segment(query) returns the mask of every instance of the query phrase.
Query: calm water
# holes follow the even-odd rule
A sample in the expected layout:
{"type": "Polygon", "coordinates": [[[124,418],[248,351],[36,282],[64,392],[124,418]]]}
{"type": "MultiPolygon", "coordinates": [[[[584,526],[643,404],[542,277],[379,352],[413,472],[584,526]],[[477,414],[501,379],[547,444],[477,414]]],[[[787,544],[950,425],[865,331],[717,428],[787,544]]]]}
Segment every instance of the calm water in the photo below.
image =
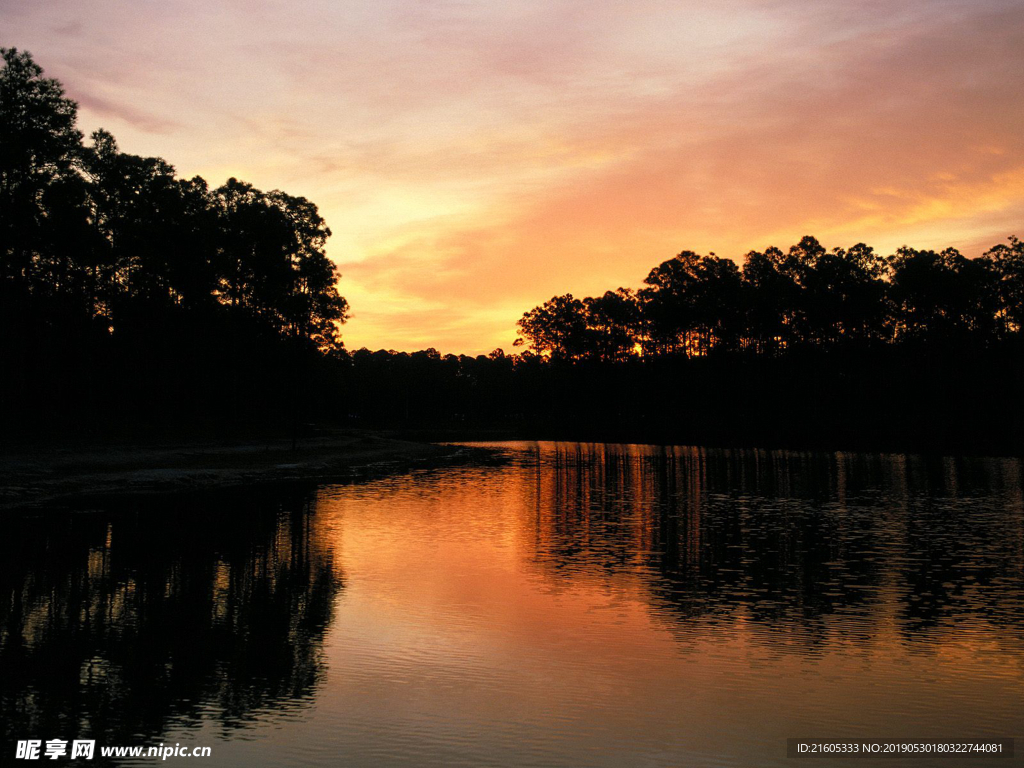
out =
{"type": "MultiPolygon", "coordinates": [[[[0,520],[0,762],[9,762],[15,738],[93,738],[100,745],[183,744],[213,747],[203,765],[310,766],[596,766],[793,765],[785,756],[786,737],[1024,737],[1024,468],[1019,460],[935,460],[901,456],[806,454],[599,445],[496,444],[494,457],[374,480],[308,489],[121,501],[101,509],[9,515],[0,520]]],[[[1013,760],[942,760],[939,765],[1023,765],[1024,743],[1013,760]]],[[[809,765],[865,765],[833,759],[809,765]]]]}

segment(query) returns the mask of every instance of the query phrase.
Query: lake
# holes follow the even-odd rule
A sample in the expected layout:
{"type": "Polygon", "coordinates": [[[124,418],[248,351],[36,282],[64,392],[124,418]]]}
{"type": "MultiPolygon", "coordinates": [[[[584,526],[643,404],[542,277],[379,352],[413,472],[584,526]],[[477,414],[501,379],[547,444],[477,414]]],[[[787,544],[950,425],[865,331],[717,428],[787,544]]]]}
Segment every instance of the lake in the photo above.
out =
{"type": "MultiPolygon", "coordinates": [[[[94,739],[99,746],[210,746],[204,766],[784,766],[787,738],[988,738],[1024,736],[1024,467],[1020,459],[948,459],[895,455],[807,453],[565,443],[478,444],[452,464],[314,487],[267,488],[84,502],[70,508],[6,514],[0,523],[0,726],[6,763],[17,739],[94,739]]],[[[978,758],[942,760],[939,765],[992,765],[978,758]]],[[[863,765],[860,761],[827,758],[809,765],[863,765]]],[[[1015,756],[994,765],[1024,765],[1020,741],[1015,756]]],[[[159,759],[143,758],[119,764],[154,765],[159,759]]]]}

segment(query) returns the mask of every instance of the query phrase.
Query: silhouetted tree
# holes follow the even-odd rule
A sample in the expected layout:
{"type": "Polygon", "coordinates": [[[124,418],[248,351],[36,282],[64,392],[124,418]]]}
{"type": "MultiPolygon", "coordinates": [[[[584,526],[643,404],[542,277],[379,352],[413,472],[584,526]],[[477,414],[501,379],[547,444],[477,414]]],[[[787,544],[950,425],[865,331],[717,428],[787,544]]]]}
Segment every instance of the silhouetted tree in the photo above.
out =
{"type": "Polygon", "coordinates": [[[640,291],[640,298],[653,350],[666,353],[682,352],[688,355],[705,355],[714,347],[730,348],[737,345],[742,327],[741,284],[739,269],[733,261],[712,256],[702,257],[691,251],[683,251],[673,259],[666,261],[651,271],[644,281],[648,287],[640,291]]]}
{"type": "Polygon", "coordinates": [[[1011,235],[1008,244],[998,244],[991,249],[984,255],[992,260],[996,276],[996,293],[998,304],[997,315],[1001,332],[1003,336],[1020,335],[1024,329],[1024,242],[1011,235]]]}
{"type": "Polygon", "coordinates": [[[796,266],[779,248],[771,247],[762,252],[752,251],[746,255],[742,271],[749,338],[749,345],[759,354],[775,355],[787,349],[796,338],[800,298],[800,287],[797,279],[796,266]]]}
{"type": "Polygon", "coordinates": [[[825,346],[835,345],[842,342],[884,339],[888,331],[888,315],[886,301],[886,284],[881,280],[885,267],[884,260],[870,247],[862,243],[848,249],[836,248],[828,252],[816,248],[812,261],[804,262],[800,281],[804,289],[804,306],[805,340],[825,346]]]}
{"type": "Polygon", "coordinates": [[[226,304],[245,309],[284,335],[308,339],[323,351],[338,350],[341,344],[336,325],[347,318],[347,304],[336,289],[336,268],[325,255],[324,247],[330,231],[314,205],[304,198],[293,197],[278,191],[264,193],[250,185],[233,178],[215,192],[220,218],[220,241],[219,262],[223,269],[219,294],[226,304]]]}
{"type": "Polygon", "coordinates": [[[517,323],[522,334],[537,352],[547,354],[556,359],[573,360],[582,359],[587,350],[587,318],[583,302],[569,294],[555,297],[525,314],[517,323]]]}
{"type": "Polygon", "coordinates": [[[265,413],[284,408],[295,416],[295,403],[311,397],[314,369],[323,383],[336,378],[344,353],[338,327],[346,320],[348,305],[337,289],[338,273],[324,251],[330,232],[313,202],[278,191],[266,193],[234,178],[212,192],[203,178],[180,179],[166,160],[123,153],[110,133],[99,130],[85,146],[76,125],[77,106],[55,80],[45,78],[28,53],[3,48],[0,76],[0,367],[9,372],[0,382],[0,416],[32,421],[30,414],[51,414],[56,419],[115,405],[123,411],[133,404],[150,415],[172,418],[179,408],[194,412],[197,402],[228,404],[240,419],[240,408],[256,408],[265,413]],[[307,387],[301,398],[288,395],[301,381],[307,387]],[[322,367],[330,357],[333,373],[322,367]]]}
{"type": "Polygon", "coordinates": [[[52,263],[63,258],[54,251],[59,242],[59,231],[76,218],[68,209],[76,210],[76,171],[81,155],[81,134],[76,128],[77,104],[66,97],[59,81],[42,77],[42,70],[27,53],[13,48],[0,48],[4,66],[0,73],[0,296],[7,302],[32,291],[38,284],[49,285],[70,270],[67,266],[57,266],[52,263]],[[60,226],[50,219],[51,208],[58,214],[60,226]]]}
{"type": "Polygon", "coordinates": [[[895,330],[898,338],[917,341],[946,342],[968,340],[986,342],[994,337],[999,295],[997,275],[990,258],[967,259],[952,247],[941,252],[916,250],[902,246],[890,260],[891,278],[890,295],[893,302],[895,330]]]}
{"type": "Polygon", "coordinates": [[[635,293],[625,289],[580,301],[569,295],[554,298],[525,315],[519,324],[522,343],[530,343],[535,351],[557,359],[621,361],[640,355],[702,357],[714,350],[744,352],[772,358],[796,347],[822,350],[854,344],[871,345],[927,341],[946,344],[968,341],[988,343],[1021,334],[1024,291],[1024,246],[1016,237],[973,260],[952,249],[938,252],[902,248],[886,259],[864,243],[829,251],[809,235],[785,252],[775,247],[747,253],[741,272],[734,261],[684,251],[653,269],[644,280],[646,287],[635,293]]]}
{"type": "Polygon", "coordinates": [[[634,354],[642,336],[640,308],[636,294],[628,289],[620,288],[616,291],[609,291],[601,296],[583,300],[588,336],[588,346],[592,347],[596,357],[602,361],[617,362],[625,360],[634,354]]]}

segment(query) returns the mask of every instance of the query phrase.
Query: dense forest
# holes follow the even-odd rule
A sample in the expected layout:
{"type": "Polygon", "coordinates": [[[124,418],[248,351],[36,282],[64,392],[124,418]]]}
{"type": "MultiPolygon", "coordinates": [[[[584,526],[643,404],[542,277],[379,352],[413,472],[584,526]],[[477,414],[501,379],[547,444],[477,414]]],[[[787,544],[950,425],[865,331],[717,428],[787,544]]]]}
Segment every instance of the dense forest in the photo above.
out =
{"type": "Polygon", "coordinates": [[[87,142],[76,127],[77,107],[26,53],[4,48],[0,90],[0,414],[9,435],[204,426],[213,431],[310,423],[393,428],[446,437],[486,436],[999,452],[1020,452],[1024,442],[1024,243],[1013,237],[973,260],[958,252],[904,249],[883,257],[865,244],[827,250],[812,236],[785,250],[772,247],[737,261],[686,251],[652,269],[639,290],[620,288],[596,297],[555,296],[519,320],[519,353],[473,356],[344,349],[339,330],[349,311],[324,248],[330,232],[313,202],[278,191],[264,192],[234,178],[213,189],[202,178],[180,179],[166,161],[122,153],[111,134],[97,130],[87,142]]]}
{"type": "Polygon", "coordinates": [[[525,314],[519,322],[521,354],[469,358],[435,353],[354,352],[349,388],[365,414],[394,425],[417,423],[428,432],[435,432],[439,414],[447,414],[450,433],[501,434],[501,425],[521,436],[605,440],[997,452],[1021,452],[1024,443],[1024,245],[1016,236],[971,260],[952,248],[938,252],[904,247],[885,257],[863,244],[828,251],[809,235],[786,251],[776,248],[746,254],[742,267],[732,260],[685,251],[651,270],[640,290],[620,288],[597,297],[556,296],[525,314]]]}
{"type": "Polygon", "coordinates": [[[86,144],[76,126],[77,107],[25,52],[3,48],[0,76],[0,357],[4,371],[0,385],[0,417],[13,429],[59,428],[69,423],[103,424],[210,419],[242,420],[261,412],[278,419],[295,410],[289,392],[310,405],[327,403],[331,364],[343,349],[337,327],[348,310],[338,291],[336,269],[323,250],[330,231],[312,202],[278,191],[264,192],[234,178],[213,189],[202,178],[180,179],[167,161],[122,153],[110,133],[97,130],[86,144]]]}
{"type": "Polygon", "coordinates": [[[696,357],[729,351],[774,358],[798,349],[845,350],[883,345],[920,346],[966,345],[988,347],[1020,339],[1024,318],[1024,243],[1015,237],[972,260],[952,248],[937,252],[902,248],[885,258],[863,243],[827,251],[810,235],[786,251],[774,247],[746,254],[742,269],[732,260],[685,251],[651,270],[640,291],[620,288],[595,298],[576,299],[570,294],[555,297],[526,314],[519,322],[521,334],[537,352],[566,360],[620,361],[670,355],[696,357]]]}

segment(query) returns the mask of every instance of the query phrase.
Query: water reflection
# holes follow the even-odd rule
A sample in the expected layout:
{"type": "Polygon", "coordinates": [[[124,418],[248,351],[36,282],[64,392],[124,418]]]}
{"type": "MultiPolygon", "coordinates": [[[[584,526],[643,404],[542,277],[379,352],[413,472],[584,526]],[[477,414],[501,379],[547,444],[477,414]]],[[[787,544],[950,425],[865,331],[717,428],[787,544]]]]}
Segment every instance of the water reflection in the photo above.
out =
{"type": "Polygon", "coordinates": [[[493,445],[497,458],[318,488],[311,496],[266,491],[254,498],[232,492],[201,502],[152,499],[122,510],[5,519],[0,547],[0,719],[6,738],[91,737],[108,744],[150,743],[138,734],[215,746],[210,765],[289,766],[459,766],[786,765],[785,738],[795,736],[887,738],[1019,736],[1024,721],[1024,503],[1020,460],[934,460],[895,456],[726,451],[634,446],[523,443],[493,445]]]}
{"type": "Polygon", "coordinates": [[[665,620],[680,634],[701,627],[693,622],[752,622],[762,628],[752,636],[773,643],[772,631],[800,634],[799,653],[833,640],[866,642],[895,625],[906,639],[926,640],[929,631],[966,629],[979,622],[999,628],[1004,639],[1024,640],[1024,521],[1020,460],[930,460],[920,457],[719,450],[675,447],[550,444],[519,446],[534,477],[532,543],[535,565],[554,580],[569,580],[622,571],[641,575],[656,605],[674,616],[665,620]]]}
{"type": "Polygon", "coordinates": [[[0,539],[0,731],[6,749],[17,738],[91,738],[102,744],[137,744],[171,726],[214,722],[222,729],[236,728],[263,711],[307,704],[324,674],[321,644],[341,582],[330,539],[321,533],[322,521],[301,494],[266,502],[235,494],[227,504],[223,498],[144,499],[110,512],[79,514],[53,512],[6,517],[0,539]]]}

